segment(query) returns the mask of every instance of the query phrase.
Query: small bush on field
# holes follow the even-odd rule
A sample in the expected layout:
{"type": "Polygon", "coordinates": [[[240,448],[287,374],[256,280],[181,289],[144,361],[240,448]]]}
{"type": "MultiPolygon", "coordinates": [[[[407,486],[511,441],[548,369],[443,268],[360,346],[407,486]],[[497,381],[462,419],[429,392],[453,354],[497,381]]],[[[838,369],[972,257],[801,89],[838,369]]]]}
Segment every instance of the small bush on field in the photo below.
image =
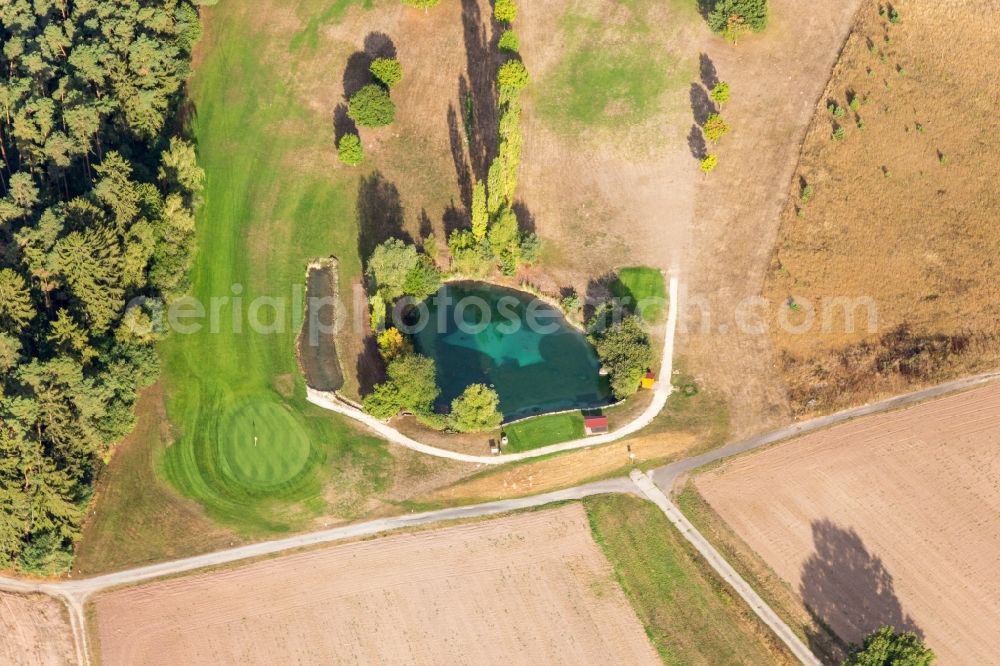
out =
{"type": "Polygon", "coordinates": [[[517,13],[517,7],[513,0],[497,0],[494,9],[494,16],[497,21],[503,23],[511,23],[516,19],[517,13]]]}
{"type": "Polygon", "coordinates": [[[342,163],[351,166],[356,166],[363,161],[363,148],[359,136],[352,133],[342,136],[338,145],[338,156],[342,163]]]}
{"type": "Polygon", "coordinates": [[[709,27],[715,32],[733,41],[746,31],[761,32],[766,28],[768,17],[768,5],[767,0],[715,0],[712,4],[707,18],[709,27]]]}
{"type": "Polygon", "coordinates": [[[828,110],[834,118],[840,118],[845,115],[845,111],[842,107],[835,103],[828,104],[828,110]]]}
{"type": "Polygon", "coordinates": [[[517,60],[509,60],[499,67],[497,75],[497,83],[502,96],[511,97],[521,91],[529,83],[529,75],[523,63],[517,60]]]}
{"type": "Polygon", "coordinates": [[[498,42],[499,49],[509,52],[513,52],[516,53],[520,47],[518,38],[516,34],[513,30],[508,29],[503,32],[498,42]]]}
{"type": "Polygon", "coordinates": [[[717,167],[718,163],[717,155],[713,154],[709,154],[699,162],[699,167],[705,174],[712,172],[717,167]]]}
{"type": "Polygon", "coordinates": [[[846,135],[846,132],[844,128],[840,126],[834,126],[831,137],[835,141],[840,141],[844,139],[846,135]]]}
{"type": "Polygon", "coordinates": [[[814,188],[809,184],[805,184],[802,188],[800,192],[800,199],[803,204],[807,204],[812,198],[814,194],[814,188]]]}
{"type": "Polygon", "coordinates": [[[731,129],[719,113],[712,113],[707,118],[703,129],[704,135],[709,141],[716,142],[720,140],[731,129]]]}
{"type": "Polygon", "coordinates": [[[728,83],[723,81],[721,81],[715,85],[710,92],[710,98],[720,106],[720,108],[729,101],[730,95],[730,87],[728,83]]]}
{"type": "Polygon", "coordinates": [[[403,76],[401,65],[398,59],[392,58],[377,58],[371,64],[369,68],[372,75],[386,86],[391,88],[400,82],[403,76]]]}
{"type": "Polygon", "coordinates": [[[368,84],[362,88],[349,99],[348,106],[348,116],[360,126],[365,127],[380,127],[390,124],[394,119],[396,109],[387,91],[382,87],[376,84],[368,84]]]}
{"type": "Polygon", "coordinates": [[[860,109],[861,105],[861,97],[855,94],[850,98],[849,105],[850,109],[856,112],[860,109]]]}

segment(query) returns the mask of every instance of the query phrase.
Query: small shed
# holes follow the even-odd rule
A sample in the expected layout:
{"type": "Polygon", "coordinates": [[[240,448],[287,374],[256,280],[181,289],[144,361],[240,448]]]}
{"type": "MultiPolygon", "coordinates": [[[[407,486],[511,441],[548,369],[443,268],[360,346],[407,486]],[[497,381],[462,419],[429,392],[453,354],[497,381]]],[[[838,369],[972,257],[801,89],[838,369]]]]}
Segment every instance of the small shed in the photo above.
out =
{"type": "Polygon", "coordinates": [[[647,372],[641,381],[641,388],[649,390],[654,389],[656,385],[656,377],[655,373],[651,372],[647,372]]]}
{"type": "Polygon", "coordinates": [[[588,436],[590,435],[606,433],[609,431],[609,424],[607,416],[585,416],[584,421],[585,432],[588,436]]]}

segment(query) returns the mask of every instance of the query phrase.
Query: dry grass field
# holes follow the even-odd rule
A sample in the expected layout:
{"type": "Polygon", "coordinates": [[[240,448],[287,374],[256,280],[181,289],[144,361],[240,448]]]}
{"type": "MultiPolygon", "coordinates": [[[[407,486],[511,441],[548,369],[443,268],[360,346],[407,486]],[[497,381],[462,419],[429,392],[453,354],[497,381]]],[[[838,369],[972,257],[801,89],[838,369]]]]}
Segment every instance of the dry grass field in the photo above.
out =
{"type": "Polygon", "coordinates": [[[659,660],[635,613],[612,577],[611,567],[593,540],[585,512],[579,504],[427,532],[405,534],[297,554],[236,569],[158,582],[103,594],[94,600],[94,628],[100,656],[104,664],[305,663],[388,663],[605,664],[611,655],[625,664],[657,664],[659,660]]]}
{"type": "Polygon", "coordinates": [[[23,595],[0,592],[0,659],[0,663],[21,666],[62,666],[76,662],[76,654],[66,609],[61,602],[43,595],[23,595]]]}
{"type": "MultiPolygon", "coordinates": [[[[711,508],[780,579],[793,588],[808,609],[845,641],[855,641],[884,623],[921,633],[945,665],[994,663],[1000,635],[1000,570],[997,566],[1000,538],[995,519],[1000,513],[1000,386],[996,384],[892,413],[862,419],[734,460],[694,478],[696,488],[711,508]]],[[[814,623],[815,643],[824,642],[814,623]]]]}
{"type": "Polygon", "coordinates": [[[781,231],[763,291],[779,316],[785,315],[793,327],[803,322],[816,308],[816,323],[804,334],[793,333],[772,321],[771,332],[795,411],[828,411],[945,378],[994,368],[1000,360],[1000,264],[1000,235],[995,231],[1000,205],[992,166],[1000,159],[1000,135],[993,128],[1000,97],[995,64],[1000,61],[1000,42],[995,37],[1000,5],[966,0],[892,3],[899,13],[898,24],[879,14],[879,3],[866,0],[810,127],[781,219],[781,231]],[[865,305],[858,306],[852,332],[840,308],[823,307],[824,300],[841,297],[871,299],[876,325],[870,329],[865,305]],[[837,125],[845,131],[842,140],[832,138],[837,125]],[[807,185],[813,193],[804,203],[801,194],[807,185]]]}

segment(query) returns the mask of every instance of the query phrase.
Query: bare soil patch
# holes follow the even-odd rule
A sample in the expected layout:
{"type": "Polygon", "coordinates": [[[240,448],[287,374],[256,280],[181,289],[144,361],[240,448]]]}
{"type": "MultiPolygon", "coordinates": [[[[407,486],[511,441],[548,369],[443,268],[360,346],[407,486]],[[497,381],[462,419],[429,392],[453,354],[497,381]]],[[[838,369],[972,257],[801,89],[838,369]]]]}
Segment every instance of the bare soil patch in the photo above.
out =
{"type": "Polygon", "coordinates": [[[695,478],[696,487],[718,515],[792,588],[814,615],[846,641],[855,641],[885,623],[921,633],[944,664],[979,664],[992,662],[1000,635],[1000,573],[995,563],[1000,540],[994,521],[1000,510],[1000,385],[993,385],[896,412],[855,421],[735,460],[695,478]]]}
{"type": "Polygon", "coordinates": [[[67,611],[62,603],[45,595],[22,595],[4,592],[0,592],[0,637],[0,663],[24,666],[60,666],[76,662],[76,655],[67,611]]]}
{"type": "Polygon", "coordinates": [[[816,324],[802,335],[773,324],[770,331],[795,411],[826,411],[995,367],[1000,359],[1000,269],[995,260],[1000,250],[996,224],[1000,204],[992,171],[985,166],[1000,160],[1000,135],[990,130],[1000,98],[994,63],[1000,61],[995,25],[1000,18],[1000,5],[963,0],[935,3],[908,1],[893,3],[901,18],[898,24],[879,14],[880,3],[866,0],[825,92],[817,106],[781,218],[781,232],[762,294],[796,326],[817,310],[816,324]],[[870,307],[859,301],[852,327],[840,309],[823,304],[841,298],[868,300],[870,307]],[[803,204],[800,194],[806,184],[813,190],[811,199],[803,204]],[[789,314],[787,303],[797,301],[801,311],[789,314]],[[843,140],[832,139],[837,126],[844,130],[843,140]],[[868,326],[869,309],[875,314],[874,326],[868,326]],[[831,315],[828,328],[823,326],[824,315],[831,315]],[[835,116],[827,106],[840,107],[835,116]]]}
{"type": "Polygon", "coordinates": [[[612,577],[611,567],[592,539],[584,510],[578,504],[434,531],[394,536],[303,553],[224,571],[145,585],[103,594],[94,601],[96,633],[103,659],[107,664],[244,663],[389,663],[604,664],[610,658],[633,664],[659,664],[638,618],[612,577]]]}

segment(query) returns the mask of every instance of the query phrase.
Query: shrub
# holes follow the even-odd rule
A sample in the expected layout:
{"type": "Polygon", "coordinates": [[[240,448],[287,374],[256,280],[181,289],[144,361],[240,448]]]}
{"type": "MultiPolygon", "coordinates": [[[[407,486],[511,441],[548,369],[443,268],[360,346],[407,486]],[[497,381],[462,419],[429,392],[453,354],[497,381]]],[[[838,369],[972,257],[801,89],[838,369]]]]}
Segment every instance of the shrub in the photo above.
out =
{"type": "Polygon", "coordinates": [[[380,127],[390,124],[394,119],[396,109],[387,91],[382,87],[376,84],[368,84],[362,88],[349,99],[348,106],[348,116],[360,126],[365,127],[380,127]]]}
{"type": "Polygon", "coordinates": [[[503,23],[511,23],[516,19],[517,13],[517,7],[513,0],[496,0],[494,8],[494,16],[497,21],[503,23]]]}
{"type": "Polygon", "coordinates": [[[363,160],[363,148],[359,136],[353,133],[343,135],[338,145],[338,155],[341,162],[349,166],[358,166],[363,160]]]}
{"type": "Polygon", "coordinates": [[[800,192],[800,199],[803,204],[808,204],[814,194],[814,190],[812,186],[807,183],[802,188],[800,192]]]}
{"type": "Polygon", "coordinates": [[[832,131],[831,138],[835,141],[840,141],[844,139],[846,135],[846,132],[844,128],[840,126],[835,126],[832,131]]]}
{"type": "Polygon", "coordinates": [[[387,369],[389,381],[396,386],[401,406],[406,408],[416,414],[424,414],[431,413],[433,404],[440,392],[436,382],[436,367],[433,360],[425,356],[415,353],[411,353],[400,356],[389,362],[387,369]]]}
{"type": "Polygon", "coordinates": [[[856,112],[860,109],[861,105],[861,99],[859,95],[855,94],[851,98],[849,102],[849,106],[851,110],[856,112]]]}
{"type": "Polygon", "coordinates": [[[519,51],[519,40],[516,34],[513,30],[507,29],[502,34],[498,42],[498,46],[502,50],[510,52],[515,52],[519,51]]]}
{"type": "Polygon", "coordinates": [[[581,306],[581,299],[576,293],[572,293],[563,297],[560,301],[560,305],[563,310],[568,313],[575,312],[581,306]]]}
{"type": "Polygon", "coordinates": [[[889,19],[890,23],[897,24],[901,23],[901,16],[896,8],[891,8],[889,12],[889,19]]]}
{"type": "Polygon", "coordinates": [[[734,40],[745,31],[761,32],[766,28],[768,16],[768,5],[767,0],[715,0],[707,18],[709,26],[713,31],[734,40]]]}
{"type": "Polygon", "coordinates": [[[638,388],[642,377],[654,360],[654,355],[648,335],[637,316],[627,316],[620,321],[613,323],[602,331],[595,332],[590,336],[604,367],[609,371],[611,378],[611,388],[616,398],[623,399],[633,394],[638,388]]]}
{"type": "Polygon", "coordinates": [[[407,339],[403,337],[399,330],[393,327],[389,327],[377,336],[377,344],[380,355],[388,362],[406,353],[412,353],[412,346],[407,339]]]}
{"type": "Polygon", "coordinates": [[[395,416],[399,411],[401,407],[398,390],[394,384],[388,382],[374,386],[373,392],[363,398],[363,407],[365,411],[376,418],[384,420],[395,416]]]}
{"type": "Polygon", "coordinates": [[[884,627],[866,636],[861,646],[853,645],[849,655],[843,663],[844,666],[929,666],[936,660],[933,651],[925,646],[919,637],[913,632],[897,632],[891,627],[884,627]]]}
{"type": "Polygon", "coordinates": [[[402,80],[402,69],[399,60],[394,58],[376,58],[371,64],[369,68],[371,73],[375,78],[383,83],[386,87],[390,87],[394,86],[402,80]]]}
{"type": "Polygon", "coordinates": [[[710,141],[715,142],[719,141],[730,129],[719,113],[712,113],[707,118],[703,129],[705,137],[710,141]]]}
{"type": "Polygon", "coordinates": [[[462,394],[452,402],[449,421],[451,428],[459,432],[481,432],[495,429],[499,427],[503,418],[498,408],[499,400],[496,391],[483,384],[474,384],[467,387],[462,394]]]}
{"type": "Polygon", "coordinates": [[[836,118],[840,118],[845,115],[845,111],[842,107],[835,103],[831,103],[828,107],[828,109],[832,116],[836,118]]]}
{"type": "Polygon", "coordinates": [[[856,125],[859,130],[864,130],[866,126],[864,120],[861,118],[859,116],[856,122],[856,125]]]}
{"type": "Polygon", "coordinates": [[[711,99],[718,104],[720,107],[729,101],[730,95],[730,87],[728,83],[720,80],[712,89],[709,94],[711,99]]]}
{"type": "Polygon", "coordinates": [[[436,368],[432,359],[415,353],[406,353],[396,357],[388,363],[387,372],[388,380],[375,386],[372,392],[363,401],[364,410],[376,418],[387,419],[398,413],[400,409],[405,408],[417,415],[431,415],[433,404],[440,392],[436,382],[436,368]]]}
{"type": "Polygon", "coordinates": [[[513,97],[523,89],[529,82],[529,78],[528,73],[524,65],[521,61],[512,59],[504,63],[499,69],[497,75],[497,84],[502,96],[513,97]]]}
{"type": "Polygon", "coordinates": [[[477,241],[471,230],[465,229],[463,230],[454,230],[448,240],[448,246],[452,259],[452,271],[466,277],[485,277],[493,270],[493,262],[487,251],[483,242],[477,241]]]}
{"type": "Polygon", "coordinates": [[[409,295],[419,300],[431,295],[439,288],[441,279],[433,260],[425,254],[418,254],[415,246],[407,244],[397,238],[391,238],[376,247],[368,261],[366,274],[374,290],[385,300],[390,302],[401,296],[409,295]]]}
{"type": "Polygon", "coordinates": [[[717,167],[718,159],[715,154],[709,154],[700,161],[699,167],[705,174],[712,172],[717,167]]]}

